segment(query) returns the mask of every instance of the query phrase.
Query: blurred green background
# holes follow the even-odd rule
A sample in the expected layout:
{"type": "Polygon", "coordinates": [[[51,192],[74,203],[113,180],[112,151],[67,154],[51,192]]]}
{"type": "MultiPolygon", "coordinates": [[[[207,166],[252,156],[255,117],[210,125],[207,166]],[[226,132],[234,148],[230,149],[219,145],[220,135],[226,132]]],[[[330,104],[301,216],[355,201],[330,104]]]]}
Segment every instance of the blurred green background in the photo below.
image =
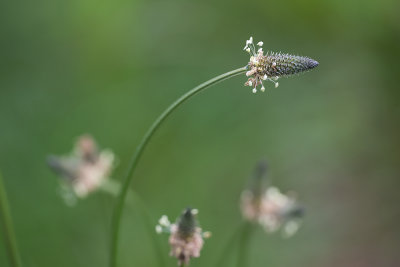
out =
{"type": "MultiPolygon", "coordinates": [[[[240,194],[257,161],[263,158],[268,161],[270,181],[284,191],[295,190],[307,210],[303,226],[293,238],[286,240],[278,234],[268,235],[258,228],[250,243],[250,266],[327,266],[400,266],[400,207],[400,120],[399,89],[400,29],[399,2],[394,0],[375,1],[371,0],[243,1],[155,1],[24,0],[0,2],[0,168],[4,176],[24,266],[34,267],[107,266],[110,217],[114,201],[107,194],[95,193],[72,208],[66,206],[58,194],[58,178],[45,167],[46,155],[69,153],[76,138],[83,133],[91,133],[103,148],[111,148],[119,159],[113,178],[122,179],[134,149],[150,124],[173,100],[194,86],[221,73],[246,65],[249,59],[242,49],[250,34],[257,41],[264,40],[264,50],[279,51],[308,56],[319,61],[321,66],[309,73],[280,81],[280,86],[276,90],[270,82],[265,93],[252,94],[250,87],[244,87],[245,75],[236,77],[211,88],[184,104],[162,127],[150,144],[138,166],[132,186],[146,201],[154,218],[166,214],[173,219],[188,205],[198,208],[202,227],[213,232],[213,237],[206,241],[201,258],[192,260],[191,266],[212,266],[225,243],[241,220],[238,204],[240,194]]],[[[128,207],[124,215],[120,254],[121,266],[156,266],[156,259],[138,211],[128,207]]],[[[0,266],[8,266],[2,241],[0,247],[0,266]]],[[[168,254],[167,236],[160,236],[165,254],[168,254]]],[[[227,259],[226,266],[233,266],[235,250],[227,259]]],[[[168,266],[176,266],[176,260],[168,257],[168,266]]]]}

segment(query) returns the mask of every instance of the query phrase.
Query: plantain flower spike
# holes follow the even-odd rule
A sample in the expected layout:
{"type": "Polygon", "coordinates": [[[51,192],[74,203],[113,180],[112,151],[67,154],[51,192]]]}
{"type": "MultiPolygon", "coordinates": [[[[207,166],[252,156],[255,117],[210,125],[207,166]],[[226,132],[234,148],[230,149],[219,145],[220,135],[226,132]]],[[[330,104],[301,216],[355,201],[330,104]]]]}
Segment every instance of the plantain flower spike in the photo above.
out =
{"type": "Polygon", "coordinates": [[[251,92],[256,93],[257,91],[257,87],[260,86],[260,90],[264,93],[265,89],[263,82],[268,80],[274,83],[275,87],[279,87],[278,78],[288,76],[311,70],[319,65],[319,63],[311,58],[279,53],[269,52],[264,55],[263,47],[263,42],[258,42],[256,47],[253,42],[253,38],[251,36],[250,39],[246,41],[246,44],[243,50],[244,50],[250,54],[250,60],[247,66],[248,70],[246,74],[248,81],[244,84],[253,88],[251,92]]]}
{"type": "Polygon", "coordinates": [[[174,224],[171,224],[166,215],[164,215],[160,218],[159,223],[156,227],[156,233],[169,233],[169,243],[171,248],[170,255],[178,259],[178,266],[188,266],[191,258],[195,258],[200,257],[200,252],[204,243],[204,238],[208,238],[211,236],[210,232],[203,232],[199,226],[196,217],[198,210],[196,209],[186,208],[174,224]]]}
{"type": "Polygon", "coordinates": [[[62,178],[62,195],[68,204],[73,205],[76,201],[76,197],[83,198],[92,192],[96,191],[106,180],[109,176],[113,167],[114,155],[111,151],[107,150],[99,151],[97,145],[92,137],[88,135],[84,135],[78,138],[73,151],[70,156],[49,156],[47,162],[51,169],[62,178]]]}
{"type": "Polygon", "coordinates": [[[241,199],[241,209],[243,217],[248,221],[260,224],[266,232],[274,232],[283,227],[283,234],[286,238],[292,236],[298,229],[300,225],[300,220],[304,212],[303,208],[298,204],[294,196],[289,194],[287,195],[281,193],[278,188],[271,186],[266,186],[265,182],[266,182],[265,176],[267,168],[265,162],[260,162],[256,167],[248,188],[242,192],[241,199]]]}

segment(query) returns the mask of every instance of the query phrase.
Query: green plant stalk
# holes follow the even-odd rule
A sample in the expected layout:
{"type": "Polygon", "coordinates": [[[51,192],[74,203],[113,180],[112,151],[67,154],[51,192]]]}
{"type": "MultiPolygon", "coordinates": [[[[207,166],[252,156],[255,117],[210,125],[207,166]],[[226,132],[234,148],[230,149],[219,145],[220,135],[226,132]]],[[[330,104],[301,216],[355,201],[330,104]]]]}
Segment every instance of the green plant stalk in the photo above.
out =
{"type": "Polygon", "coordinates": [[[247,222],[242,222],[239,226],[234,229],[233,233],[228,240],[225,245],[222,251],[221,252],[218,260],[214,266],[217,267],[225,266],[228,264],[223,264],[227,262],[228,262],[228,258],[236,244],[237,246],[236,240],[245,228],[249,226],[247,222]]]}
{"type": "MultiPolygon", "coordinates": [[[[152,240],[153,249],[156,254],[157,262],[158,262],[158,266],[162,267],[166,267],[166,262],[164,258],[164,255],[162,251],[162,247],[159,239],[157,239],[155,231],[153,226],[155,221],[153,219],[140,195],[138,195],[134,190],[129,190],[127,198],[131,202],[135,202],[135,201],[139,204],[140,210],[145,221],[145,224],[149,235],[152,240]]],[[[121,186],[118,182],[108,179],[100,188],[102,191],[111,195],[114,197],[117,197],[121,186]]]]}
{"type": "Polygon", "coordinates": [[[178,107],[188,99],[203,90],[217,83],[232,77],[246,72],[247,66],[223,74],[209,80],[199,85],[183,95],[170,105],[154,122],[144,136],[137,148],[132,158],[130,165],[123,182],[123,185],[120,191],[112,219],[110,258],[110,267],[117,267],[117,259],[118,245],[120,230],[121,219],[124,206],[125,199],[127,195],[128,189],[133,177],[132,175],[143,152],[146,146],[156,131],[165,119],[178,107]]]}
{"type": "Polygon", "coordinates": [[[18,250],[15,236],[8,202],[6,192],[1,173],[0,174],[0,221],[4,235],[4,239],[7,252],[11,267],[18,267],[22,266],[18,250]]]}
{"type": "Polygon", "coordinates": [[[241,237],[239,241],[238,253],[237,264],[236,266],[239,267],[248,266],[247,260],[248,256],[249,246],[249,242],[251,237],[251,233],[254,227],[251,222],[247,222],[243,229],[242,228],[242,233],[241,237]]]}

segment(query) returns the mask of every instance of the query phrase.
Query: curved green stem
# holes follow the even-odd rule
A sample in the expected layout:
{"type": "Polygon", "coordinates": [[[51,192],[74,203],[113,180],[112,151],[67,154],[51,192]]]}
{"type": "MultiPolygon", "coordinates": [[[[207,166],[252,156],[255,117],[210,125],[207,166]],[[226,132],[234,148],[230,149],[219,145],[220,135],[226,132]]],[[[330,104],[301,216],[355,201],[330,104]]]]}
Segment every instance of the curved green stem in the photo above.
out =
{"type": "Polygon", "coordinates": [[[188,99],[203,90],[210,86],[234,76],[246,72],[246,66],[238,69],[228,72],[207,81],[194,88],[179,98],[173,103],[156,119],[144,136],[137,148],[133,156],[121,189],[119,195],[113,215],[112,220],[110,262],[110,267],[117,267],[118,239],[119,241],[120,226],[123,208],[128,189],[133,177],[132,175],[141,156],[146,146],[156,131],[165,119],[178,107],[188,99]]]}
{"type": "MultiPolygon", "coordinates": [[[[157,262],[159,267],[165,267],[166,263],[160,242],[156,235],[154,227],[156,220],[153,219],[147,208],[145,203],[139,194],[132,190],[129,190],[128,195],[128,199],[132,202],[136,202],[139,204],[140,210],[145,221],[145,225],[148,233],[152,241],[153,248],[156,255],[157,262]]],[[[100,188],[102,191],[107,193],[117,198],[120,188],[120,184],[112,180],[109,180],[103,184],[100,188]]]]}
{"type": "Polygon", "coordinates": [[[231,253],[233,249],[236,244],[236,240],[242,231],[247,227],[248,223],[246,222],[242,222],[239,226],[235,228],[233,233],[230,237],[226,243],[226,244],[220,254],[218,261],[216,261],[215,267],[220,267],[226,265],[224,266],[228,265],[223,263],[225,262],[226,264],[230,251],[231,253]]]}
{"type": "Polygon", "coordinates": [[[249,222],[248,221],[242,231],[242,236],[241,236],[238,249],[239,249],[238,253],[237,264],[236,266],[239,267],[248,266],[247,259],[249,248],[248,244],[251,236],[251,233],[253,229],[253,225],[249,222]]]}
{"type": "Polygon", "coordinates": [[[5,187],[3,183],[3,179],[0,172],[0,221],[4,235],[5,244],[8,256],[10,262],[10,266],[14,267],[18,267],[22,266],[16,242],[15,234],[14,233],[12,221],[9,208],[5,187]]]}

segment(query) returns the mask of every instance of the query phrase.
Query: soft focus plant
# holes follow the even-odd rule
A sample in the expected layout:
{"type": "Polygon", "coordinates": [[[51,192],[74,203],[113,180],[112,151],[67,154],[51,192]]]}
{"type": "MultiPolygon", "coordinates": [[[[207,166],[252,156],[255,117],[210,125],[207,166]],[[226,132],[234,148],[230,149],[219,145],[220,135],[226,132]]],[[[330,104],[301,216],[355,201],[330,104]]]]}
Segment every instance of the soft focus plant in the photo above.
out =
{"type": "MultiPolygon", "coordinates": [[[[250,56],[249,62],[244,66],[217,76],[195,87],[180,97],[162,112],[149,128],[136,148],[123,181],[121,185],[109,178],[114,165],[114,154],[108,150],[100,150],[92,137],[88,135],[80,136],[71,155],[65,156],[50,156],[47,161],[51,169],[61,177],[63,197],[69,205],[75,204],[77,198],[84,198],[90,194],[99,190],[109,193],[117,198],[111,224],[110,267],[116,267],[118,263],[118,250],[121,219],[128,193],[142,206],[142,215],[152,233],[151,219],[144,204],[135,192],[129,189],[137,165],[147,145],[161,124],[184,102],[205,89],[222,81],[244,73],[247,77],[246,86],[252,87],[252,92],[256,93],[259,86],[261,91],[265,91],[264,81],[271,81],[278,87],[278,79],[310,70],[318,66],[318,62],[311,58],[271,52],[263,53],[263,42],[259,42],[255,45],[251,36],[246,42],[244,49],[250,56]]],[[[275,231],[282,227],[287,235],[293,234],[297,230],[298,226],[296,219],[302,214],[302,210],[293,196],[283,194],[275,187],[262,188],[260,181],[266,169],[259,165],[255,173],[257,185],[245,190],[242,195],[241,206],[243,216],[247,221],[241,231],[240,244],[237,263],[240,267],[246,266],[246,250],[251,230],[251,224],[255,222],[260,223],[266,231],[271,232],[275,231]]],[[[199,226],[196,217],[198,210],[187,208],[175,223],[171,224],[166,216],[162,217],[156,227],[158,233],[169,233],[170,255],[177,258],[179,266],[189,265],[190,259],[199,257],[204,243],[204,239],[210,236],[209,232],[203,232],[199,226]]],[[[0,213],[3,224],[3,230],[12,267],[20,267],[20,262],[5,192],[0,175],[0,213]]],[[[153,238],[159,266],[165,266],[161,249],[153,238]]]]}
{"type": "Polygon", "coordinates": [[[111,173],[114,161],[114,154],[109,150],[100,151],[94,139],[88,135],[83,135],[78,138],[73,151],[70,156],[49,156],[47,161],[50,168],[61,177],[61,192],[63,197],[67,204],[71,205],[75,204],[77,198],[84,198],[89,194],[100,189],[100,187],[104,186],[107,182],[111,173]]]}
{"type": "Polygon", "coordinates": [[[153,123],[147,131],[137,147],[131,161],[130,166],[125,176],[118,200],[115,207],[112,220],[111,244],[110,259],[110,267],[116,267],[117,265],[119,236],[122,213],[129,186],[133,178],[133,174],[145,148],[158,128],[173,111],[187,100],[198,93],[209,87],[229,78],[245,73],[248,78],[246,85],[253,87],[253,93],[257,92],[257,86],[261,85],[261,91],[265,90],[262,82],[265,80],[273,81],[277,87],[276,79],[307,71],[318,66],[318,62],[309,58],[289,55],[290,54],[270,53],[265,56],[261,47],[264,43],[260,42],[256,45],[260,47],[257,52],[251,36],[246,42],[244,49],[250,54],[250,60],[246,66],[225,73],[209,80],[192,89],[180,97],[167,108],[153,123]]]}
{"type": "Polygon", "coordinates": [[[8,257],[9,263],[11,267],[20,267],[22,266],[19,252],[15,235],[13,225],[12,219],[5,187],[1,173],[0,174],[0,226],[5,245],[6,252],[8,257]]]}
{"type": "Polygon", "coordinates": [[[165,214],[160,218],[159,223],[156,227],[156,232],[160,234],[162,233],[166,233],[170,234],[169,239],[169,243],[171,248],[170,255],[178,259],[178,266],[188,266],[191,258],[196,258],[200,257],[200,252],[204,243],[204,238],[210,238],[210,232],[205,232],[199,227],[197,219],[198,210],[196,209],[187,208],[182,213],[175,223],[171,224],[167,216],[165,214]]]}
{"type": "Polygon", "coordinates": [[[287,194],[282,194],[278,188],[273,186],[267,185],[268,181],[266,178],[267,169],[266,164],[263,160],[256,167],[253,175],[250,180],[250,185],[242,193],[240,206],[243,217],[247,221],[260,224],[266,232],[274,232],[282,228],[284,236],[289,237],[293,235],[298,230],[304,211],[303,207],[297,203],[294,192],[287,194]]]}
{"type": "Polygon", "coordinates": [[[277,231],[283,227],[283,237],[291,237],[298,230],[304,211],[303,207],[295,201],[294,192],[286,195],[281,193],[278,188],[271,186],[270,182],[267,178],[267,165],[265,161],[260,161],[255,167],[246,187],[242,192],[240,200],[240,210],[244,220],[234,232],[222,251],[220,259],[216,262],[215,267],[221,266],[236,245],[238,245],[238,250],[236,264],[237,267],[248,266],[247,255],[250,247],[249,243],[252,233],[259,224],[268,233],[272,233],[277,231]]]}

